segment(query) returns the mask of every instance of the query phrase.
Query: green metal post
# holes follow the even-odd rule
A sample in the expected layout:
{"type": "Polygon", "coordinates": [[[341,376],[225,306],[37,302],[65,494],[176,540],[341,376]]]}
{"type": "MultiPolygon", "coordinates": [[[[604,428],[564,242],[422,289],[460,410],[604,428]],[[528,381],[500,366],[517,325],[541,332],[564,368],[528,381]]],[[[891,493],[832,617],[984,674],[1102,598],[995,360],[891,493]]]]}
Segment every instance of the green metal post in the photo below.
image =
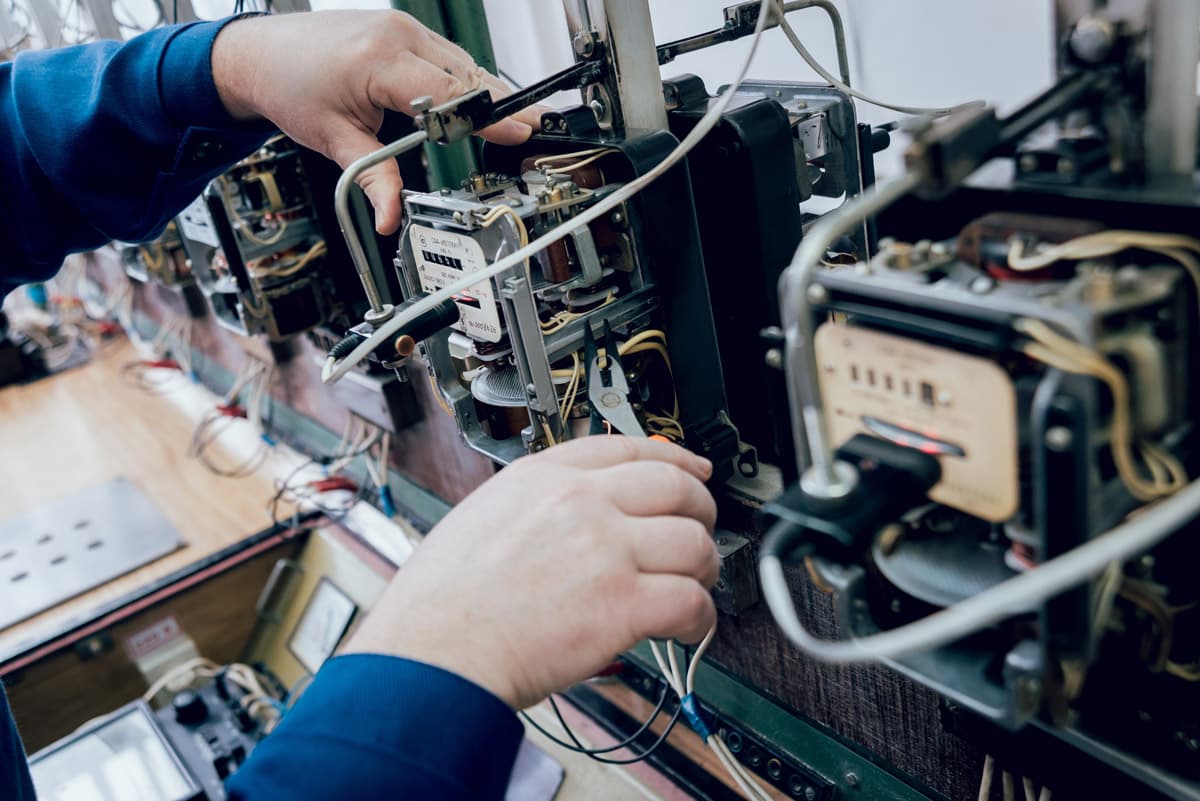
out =
{"type": "MultiPolygon", "coordinates": [[[[393,7],[411,14],[432,30],[459,44],[482,66],[490,71],[495,72],[495,59],[482,0],[392,0],[393,7]]],[[[431,186],[455,186],[471,172],[479,169],[480,159],[479,143],[476,139],[447,145],[428,144],[425,149],[431,186]]]]}

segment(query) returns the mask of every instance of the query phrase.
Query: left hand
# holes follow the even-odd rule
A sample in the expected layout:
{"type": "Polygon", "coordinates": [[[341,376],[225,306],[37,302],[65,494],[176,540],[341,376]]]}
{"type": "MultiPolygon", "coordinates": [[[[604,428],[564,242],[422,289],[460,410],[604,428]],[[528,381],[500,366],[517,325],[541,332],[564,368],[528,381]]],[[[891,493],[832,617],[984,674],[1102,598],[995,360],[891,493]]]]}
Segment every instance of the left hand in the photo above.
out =
{"type": "MultiPolygon", "coordinates": [[[[220,97],[232,115],[240,119],[267,118],[298,143],[326,155],[343,167],[382,146],[376,137],[386,108],[410,114],[412,100],[429,95],[437,104],[482,87],[490,89],[495,99],[512,93],[500,79],[478,66],[466,51],[421,25],[412,15],[397,11],[331,11],[254,17],[232,22],[221,31],[212,49],[212,71],[220,97]]],[[[376,229],[383,234],[393,233],[401,222],[401,179],[396,161],[389,160],[365,172],[359,182],[376,210],[376,229]]],[[[529,138],[540,117],[540,108],[531,108],[480,132],[483,137],[500,144],[518,144],[529,138]]]]}

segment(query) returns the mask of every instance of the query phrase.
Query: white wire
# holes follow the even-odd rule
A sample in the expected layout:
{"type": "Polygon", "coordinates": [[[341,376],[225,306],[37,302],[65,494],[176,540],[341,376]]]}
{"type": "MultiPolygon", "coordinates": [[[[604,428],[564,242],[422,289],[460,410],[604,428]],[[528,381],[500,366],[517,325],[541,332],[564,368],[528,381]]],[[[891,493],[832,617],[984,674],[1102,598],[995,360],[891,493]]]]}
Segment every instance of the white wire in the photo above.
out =
{"type": "Polygon", "coordinates": [[[908,106],[892,103],[877,99],[851,87],[840,80],[822,66],[805,46],[786,19],[783,3],[779,0],[773,0],[772,14],[778,22],[781,29],[795,50],[817,74],[840,91],[869,104],[893,110],[903,114],[937,116],[944,116],[964,108],[981,105],[984,101],[971,101],[951,107],[928,107],[908,106]]]}
{"type": "MultiPolygon", "coordinates": [[[[650,640],[649,644],[656,663],[665,680],[681,701],[687,695],[694,694],[696,673],[703,656],[715,638],[716,628],[714,624],[699,644],[688,663],[686,677],[679,664],[674,641],[666,642],[667,654],[665,660],[657,642],[650,640]]],[[[750,773],[732,754],[717,734],[711,732],[703,741],[710,748],[742,792],[751,801],[774,801],[750,773]]]]}
{"type": "Polygon", "coordinates": [[[778,625],[794,644],[814,657],[827,662],[846,663],[892,659],[944,645],[1015,614],[1021,613],[1105,570],[1111,562],[1123,562],[1151,548],[1200,514],[1200,481],[1195,481],[1174,495],[1151,506],[1146,511],[1103,534],[1020,575],[921,620],[876,635],[844,641],[827,641],[816,638],[801,624],[784,575],[783,565],[777,555],[769,554],[760,559],[759,568],[764,597],[778,625]]]}
{"type": "Polygon", "coordinates": [[[757,22],[749,51],[735,79],[694,128],[666,158],[643,175],[631,181],[572,219],[553,228],[528,245],[517,250],[482,270],[464,275],[461,279],[425,296],[404,311],[395,315],[339,362],[331,358],[327,361],[321,377],[325,383],[335,383],[390,338],[447,299],[483,281],[490,280],[519,265],[554,243],[600,218],[627,201],[678,163],[712,130],[732,101],[747,74],[761,39],[769,14],[771,0],[761,0],[757,22]]]}

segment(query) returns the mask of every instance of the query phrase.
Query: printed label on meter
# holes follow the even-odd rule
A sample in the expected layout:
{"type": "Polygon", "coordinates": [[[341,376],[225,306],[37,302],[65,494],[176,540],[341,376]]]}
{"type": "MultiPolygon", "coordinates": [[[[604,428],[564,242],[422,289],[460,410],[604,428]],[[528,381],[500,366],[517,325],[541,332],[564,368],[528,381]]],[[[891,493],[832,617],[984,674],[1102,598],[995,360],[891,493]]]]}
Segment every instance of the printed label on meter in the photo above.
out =
{"type": "MultiPolygon", "coordinates": [[[[422,291],[429,293],[443,288],[469,274],[484,269],[488,264],[481,247],[472,237],[414,224],[409,227],[409,236],[422,291]]],[[[469,288],[455,297],[461,320],[452,327],[474,338],[497,343],[501,337],[500,313],[490,280],[484,281],[469,288]]]]}

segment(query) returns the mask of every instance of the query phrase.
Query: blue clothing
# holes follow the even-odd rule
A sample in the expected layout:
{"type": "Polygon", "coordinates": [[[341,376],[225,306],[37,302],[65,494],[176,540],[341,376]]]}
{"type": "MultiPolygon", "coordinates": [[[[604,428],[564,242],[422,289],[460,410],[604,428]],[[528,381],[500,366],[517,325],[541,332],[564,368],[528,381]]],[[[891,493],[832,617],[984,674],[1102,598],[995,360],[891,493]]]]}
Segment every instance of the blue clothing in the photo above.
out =
{"type": "MultiPolygon", "coordinates": [[[[153,237],[221,171],[259,146],[269,132],[265,124],[236,123],[224,109],[211,76],[211,46],[224,22],[158,28],[127,43],[104,42],[50,51],[22,53],[0,71],[0,283],[15,284],[52,277],[66,254],[93,249],[112,239],[136,241],[153,237]]],[[[245,801],[360,799],[501,799],[523,731],[513,712],[499,699],[463,678],[422,663],[376,655],[351,655],[330,660],[281,724],[229,783],[231,797],[245,801]]],[[[0,691],[0,800],[33,801],[33,790],[16,729],[0,691]]]]}

